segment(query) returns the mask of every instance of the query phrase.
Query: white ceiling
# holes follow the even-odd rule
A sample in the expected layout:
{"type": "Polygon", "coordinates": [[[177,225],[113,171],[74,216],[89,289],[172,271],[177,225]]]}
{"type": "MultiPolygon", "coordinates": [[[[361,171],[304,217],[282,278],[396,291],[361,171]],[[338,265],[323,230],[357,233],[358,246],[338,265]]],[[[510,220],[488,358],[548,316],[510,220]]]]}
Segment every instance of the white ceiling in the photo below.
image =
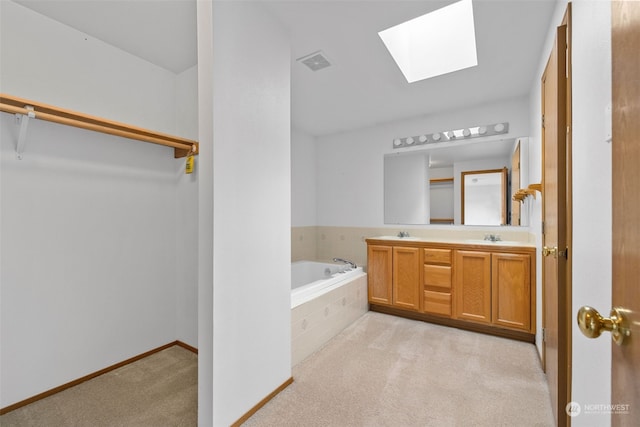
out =
{"type": "MultiPolygon", "coordinates": [[[[292,46],[292,122],[294,127],[316,136],[361,128],[405,118],[423,117],[434,113],[527,95],[535,76],[537,63],[556,0],[474,0],[474,8],[478,58],[478,66],[411,84],[407,83],[378,36],[379,31],[454,2],[431,0],[278,1],[261,0],[264,5],[282,24],[290,34],[292,46]],[[294,60],[321,49],[332,63],[331,67],[314,72],[294,60]]],[[[196,63],[196,0],[15,0],[27,7],[176,73],[183,71],[196,63]]]]}
{"type": "Polygon", "coordinates": [[[343,131],[410,117],[426,116],[430,114],[483,103],[527,95],[535,76],[537,64],[556,1],[542,0],[526,1],[473,0],[474,8],[478,66],[441,76],[408,84],[378,36],[379,31],[442,7],[455,1],[428,1],[362,1],[268,2],[269,6],[291,32],[292,48],[292,120],[295,125],[312,134],[319,135],[343,131]],[[295,58],[317,51],[322,49],[335,66],[314,72],[295,62],[295,58]]]}

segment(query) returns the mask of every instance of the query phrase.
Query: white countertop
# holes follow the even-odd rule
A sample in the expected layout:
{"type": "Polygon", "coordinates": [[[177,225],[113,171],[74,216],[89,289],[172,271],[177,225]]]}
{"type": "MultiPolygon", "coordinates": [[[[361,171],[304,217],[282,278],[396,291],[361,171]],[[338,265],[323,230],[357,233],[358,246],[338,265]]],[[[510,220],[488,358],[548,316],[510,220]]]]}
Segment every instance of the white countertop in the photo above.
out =
{"type": "Polygon", "coordinates": [[[440,243],[472,245],[500,246],[519,247],[535,247],[535,244],[527,241],[522,241],[504,240],[494,241],[479,239],[470,239],[459,237],[446,238],[416,237],[378,236],[369,238],[375,240],[386,240],[400,243],[401,242],[417,242],[440,243]]]}

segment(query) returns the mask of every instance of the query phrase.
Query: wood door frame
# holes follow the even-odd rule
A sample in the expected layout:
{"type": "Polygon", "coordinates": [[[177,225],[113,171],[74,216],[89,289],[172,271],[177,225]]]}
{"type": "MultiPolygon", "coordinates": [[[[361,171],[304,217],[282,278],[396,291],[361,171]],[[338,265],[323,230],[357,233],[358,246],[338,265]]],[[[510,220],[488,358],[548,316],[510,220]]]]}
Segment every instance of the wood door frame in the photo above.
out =
{"type": "MultiPolygon", "coordinates": [[[[566,26],[566,94],[562,103],[559,99],[558,105],[563,107],[565,114],[563,126],[566,126],[566,148],[564,161],[566,169],[565,200],[565,225],[564,236],[567,251],[566,262],[558,266],[558,277],[564,279],[564,289],[559,286],[557,306],[558,322],[558,364],[557,369],[558,381],[556,393],[558,402],[552,402],[556,407],[558,426],[571,426],[571,419],[565,411],[565,405],[571,401],[572,361],[572,223],[572,113],[572,67],[571,62],[572,52],[571,3],[569,2],[560,26],[566,26]],[[560,338],[565,338],[563,343],[560,338]],[[559,290],[563,290],[562,295],[559,290]]],[[[544,280],[544,261],[542,261],[542,316],[543,338],[546,321],[545,316],[545,310],[546,296],[544,280]]],[[[542,362],[543,370],[547,371],[545,345],[543,341],[542,346],[542,362]]],[[[542,133],[543,144],[542,159],[543,182],[545,161],[544,146],[544,127],[542,133]]],[[[544,109],[544,94],[541,105],[544,109]]],[[[542,213],[544,217],[544,195],[542,213]]]]}
{"type": "Polygon", "coordinates": [[[521,202],[512,198],[521,187],[521,144],[519,140],[518,141],[511,158],[511,168],[510,191],[510,195],[509,199],[511,202],[511,208],[508,214],[510,218],[508,224],[512,226],[521,226],[521,202]],[[513,215],[517,212],[517,216],[513,215]],[[517,181],[515,178],[517,175],[517,181]]]}
{"type": "MultiPolygon", "coordinates": [[[[573,128],[572,123],[572,47],[571,2],[568,2],[566,11],[563,18],[562,25],[567,25],[567,50],[566,55],[567,61],[566,104],[566,124],[567,128],[566,139],[566,165],[567,181],[566,196],[567,200],[566,205],[566,238],[567,252],[566,275],[566,304],[564,308],[564,312],[566,321],[566,355],[567,361],[566,374],[561,377],[564,382],[566,379],[566,404],[572,401],[571,397],[572,393],[571,387],[572,383],[572,329],[573,322],[572,309],[572,271],[573,211],[572,178],[573,174],[572,143],[573,128]]],[[[571,419],[565,411],[567,423],[567,427],[571,425],[571,419]]]]}

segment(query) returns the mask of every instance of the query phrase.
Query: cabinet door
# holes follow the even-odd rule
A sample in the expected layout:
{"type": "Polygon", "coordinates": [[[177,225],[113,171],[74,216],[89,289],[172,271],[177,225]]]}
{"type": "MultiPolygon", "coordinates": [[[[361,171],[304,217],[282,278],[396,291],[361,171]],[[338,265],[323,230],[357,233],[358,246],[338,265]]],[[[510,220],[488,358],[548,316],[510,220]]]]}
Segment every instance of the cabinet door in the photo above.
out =
{"type": "Polygon", "coordinates": [[[497,325],[529,331],[531,326],[531,290],[530,255],[524,254],[503,254],[493,253],[492,258],[492,322],[497,325]]]}
{"type": "Polygon", "coordinates": [[[455,250],[454,281],[455,312],[458,319],[462,319],[485,323],[491,323],[491,256],[490,252],[455,250]]]}
{"type": "Polygon", "coordinates": [[[407,247],[393,247],[393,305],[399,308],[414,310],[420,310],[420,249],[407,247]]]}
{"type": "Polygon", "coordinates": [[[368,297],[370,303],[392,305],[392,247],[388,246],[382,246],[370,245],[368,248],[368,263],[367,267],[368,279],[368,297]]]}

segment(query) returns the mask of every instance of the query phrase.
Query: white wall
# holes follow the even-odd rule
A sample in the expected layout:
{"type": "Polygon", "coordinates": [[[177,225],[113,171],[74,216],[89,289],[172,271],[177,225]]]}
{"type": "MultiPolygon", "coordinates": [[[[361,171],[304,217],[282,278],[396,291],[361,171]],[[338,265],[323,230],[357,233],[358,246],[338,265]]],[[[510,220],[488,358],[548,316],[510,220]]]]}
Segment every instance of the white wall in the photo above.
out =
{"type": "Polygon", "coordinates": [[[175,134],[189,139],[198,140],[198,67],[196,65],[175,76],[175,106],[176,125],[175,134]]]}
{"type": "Polygon", "coordinates": [[[384,207],[383,202],[383,155],[393,151],[391,145],[394,138],[401,136],[422,134],[476,125],[480,123],[489,123],[505,121],[510,122],[510,132],[503,137],[508,139],[529,134],[529,117],[528,102],[526,98],[484,105],[457,111],[445,112],[427,117],[395,122],[364,129],[317,138],[317,225],[331,226],[379,227],[384,225],[383,218],[384,207]]]}
{"type": "Polygon", "coordinates": [[[18,129],[11,114],[1,113],[1,188],[0,225],[2,256],[0,261],[1,301],[1,408],[175,340],[175,194],[176,165],[170,149],[35,120],[31,121],[24,160],[16,160],[15,143],[18,129]]]}
{"type": "MultiPolygon", "coordinates": [[[[184,160],[173,159],[173,149],[36,120],[30,123],[23,160],[16,160],[15,146],[18,127],[12,114],[2,113],[0,144],[0,243],[1,355],[0,407],[6,406],[180,338],[194,346],[196,333],[195,280],[188,273],[195,271],[197,228],[193,223],[194,211],[185,211],[183,206],[197,206],[195,191],[197,176],[184,176],[184,160]]],[[[177,76],[7,0],[1,3],[1,92],[170,133],[180,131],[192,136],[194,123],[179,115],[193,116],[196,73],[192,70],[177,76]],[[176,101],[182,108],[176,112],[176,101]]]]}
{"type": "Polygon", "coordinates": [[[316,142],[315,138],[303,132],[296,129],[292,129],[291,136],[291,184],[292,206],[292,227],[311,226],[315,226],[317,221],[316,208],[316,142]]]}
{"type": "Polygon", "coordinates": [[[168,71],[15,3],[5,0],[0,2],[0,49],[2,56],[0,63],[0,92],[150,129],[171,134],[176,134],[175,99],[175,75],[168,71]]]}
{"type": "MultiPolygon", "coordinates": [[[[610,2],[576,0],[572,2],[572,16],[573,142],[573,227],[572,282],[573,290],[571,319],[575,319],[580,305],[591,305],[607,315],[611,306],[611,146],[605,142],[605,107],[611,100],[610,2]]],[[[607,337],[592,341],[584,337],[573,320],[572,341],[572,400],[580,404],[607,404],[611,403],[610,390],[611,343],[607,337]]],[[[540,78],[534,81],[530,94],[531,106],[530,170],[531,182],[539,182],[541,176],[540,78]]],[[[567,1],[560,1],[554,14],[545,48],[541,54],[537,76],[542,76],[555,35],[555,29],[561,23],[567,1]]],[[[573,426],[610,426],[610,414],[583,414],[572,419],[573,426]]],[[[541,220],[540,200],[536,200],[532,210],[532,224],[539,224],[541,220]]],[[[541,266],[538,262],[538,301],[541,301],[541,266]]],[[[540,228],[531,229],[537,234],[538,254],[541,246],[540,228]]],[[[538,330],[541,329],[541,304],[538,304],[538,330]]]]}
{"type": "MultiPolygon", "coordinates": [[[[290,155],[290,45],[285,32],[258,2],[213,2],[213,164],[202,165],[202,169],[213,167],[212,182],[200,182],[208,194],[212,185],[213,201],[213,289],[213,425],[230,425],[291,377],[290,282],[291,170],[290,155]]],[[[206,359],[201,359],[200,364],[211,363],[206,359]]]]}

